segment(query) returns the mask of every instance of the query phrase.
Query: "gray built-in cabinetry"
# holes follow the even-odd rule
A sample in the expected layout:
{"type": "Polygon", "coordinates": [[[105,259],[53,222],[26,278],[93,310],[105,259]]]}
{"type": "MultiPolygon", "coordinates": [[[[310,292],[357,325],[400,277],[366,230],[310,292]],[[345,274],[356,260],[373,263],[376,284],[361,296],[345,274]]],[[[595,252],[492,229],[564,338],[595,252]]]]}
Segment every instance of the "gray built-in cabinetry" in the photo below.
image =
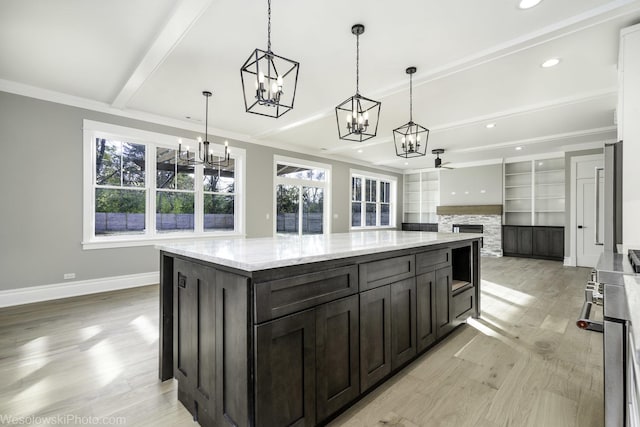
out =
{"type": "Polygon", "coordinates": [[[547,159],[540,159],[518,162],[504,163],[504,196],[503,255],[508,256],[516,256],[563,260],[564,254],[565,180],[564,157],[547,159]]]}
{"type": "Polygon", "coordinates": [[[555,260],[562,261],[564,258],[564,227],[530,226],[509,226],[505,225],[502,230],[503,234],[503,255],[508,256],[516,256],[555,260]]]}
{"type": "Polygon", "coordinates": [[[479,313],[479,239],[470,239],[450,243],[295,266],[248,272],[161,251],[161,311],[160,378],[178,378],[178,398],[203,426],[237,425],[242,426],[313,426],[325,422],[447,335],[468,317],[479,313]]]}

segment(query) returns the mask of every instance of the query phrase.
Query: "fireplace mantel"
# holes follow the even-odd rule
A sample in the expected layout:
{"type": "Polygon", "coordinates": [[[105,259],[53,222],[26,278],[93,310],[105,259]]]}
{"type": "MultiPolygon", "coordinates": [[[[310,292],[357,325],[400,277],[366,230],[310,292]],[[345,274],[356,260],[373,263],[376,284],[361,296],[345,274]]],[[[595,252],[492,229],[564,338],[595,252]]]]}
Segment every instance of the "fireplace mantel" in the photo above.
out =
{"type": "Polygon", "coordinates": [[[446,206],[436,206],[436,213],[439,215],[502,215],[503,211],[503,205],[448,205],[446,206]]]}

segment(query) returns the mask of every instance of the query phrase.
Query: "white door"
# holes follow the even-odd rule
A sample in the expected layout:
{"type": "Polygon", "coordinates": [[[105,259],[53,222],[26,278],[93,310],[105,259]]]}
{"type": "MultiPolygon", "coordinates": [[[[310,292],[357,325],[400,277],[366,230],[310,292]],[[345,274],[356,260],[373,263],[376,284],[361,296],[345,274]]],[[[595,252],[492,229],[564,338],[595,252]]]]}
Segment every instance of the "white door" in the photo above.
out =
{"type": "Polygon", "coordinates": [[[603,161],[601,159],[581,162],[577,165],[576,188],[576,262],[578,266],[595,267],[599,257],[603,250],[603,230],[604,194],[602,193],[604,184],[603,161]],[[599,188],[596,192],[596,184],[599,188]]]}

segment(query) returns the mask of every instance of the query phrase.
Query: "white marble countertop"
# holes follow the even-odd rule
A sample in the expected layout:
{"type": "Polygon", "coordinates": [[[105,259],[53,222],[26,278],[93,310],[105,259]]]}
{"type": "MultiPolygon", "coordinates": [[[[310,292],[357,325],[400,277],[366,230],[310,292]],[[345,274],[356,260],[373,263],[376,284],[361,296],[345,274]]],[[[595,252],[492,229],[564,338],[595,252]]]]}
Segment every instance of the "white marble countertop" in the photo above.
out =
{"type": "Polygon", "coordinates": [[[475,238],[482,238],[482,234],[466,233],[446,233],[382,230],[360,232],[297,236],[286,236],[270,238],[233,239],[223,240],[216,239],[157,245],[157,249],[171,253],[226,266],[249,272],[267,269],[391,251],[467,240],[475,238]]]}
{"type": "Polygon", "coordinates": [[[634,276],[628,275],[624,277],[625,291],[627,302],[629,318],[632,325],[633,340],[635,347],[636,360],[640,361],[640,276],[636,275],[634,276]]]}

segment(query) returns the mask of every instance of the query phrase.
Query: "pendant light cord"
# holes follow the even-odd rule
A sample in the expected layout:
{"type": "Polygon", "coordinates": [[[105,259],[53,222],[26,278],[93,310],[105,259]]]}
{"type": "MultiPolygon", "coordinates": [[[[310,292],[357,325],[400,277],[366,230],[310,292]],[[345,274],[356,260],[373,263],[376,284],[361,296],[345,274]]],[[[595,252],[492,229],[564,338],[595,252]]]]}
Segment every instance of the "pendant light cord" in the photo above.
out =
{"type": "Polygon", "coordinates": [[[356,59],[356,94],[359,95],[359,34],[356,35],[357,39],[356,50],[357,50],[356,59]]]}
{"type": "Polygon", "coordinates": [[[412,109],[413,111],[412,104],[412,75],[414,74],[410,74],[410,122],[412,122],[412,109]]]}
{"type": "Polygon", "coordinates": [[[206,110],[205,117],[205,142],[208,142],[208,112],[209,96],[206,96],[205,94],[206,101],[206,105],[205,112],[206,110]]]}
{"type": "Polygon", "coordinates": [[[271,38],[270,40],[271,32],[271,0],[268,0],[268,39],[267,52],[271,52],[271,38]]]}

